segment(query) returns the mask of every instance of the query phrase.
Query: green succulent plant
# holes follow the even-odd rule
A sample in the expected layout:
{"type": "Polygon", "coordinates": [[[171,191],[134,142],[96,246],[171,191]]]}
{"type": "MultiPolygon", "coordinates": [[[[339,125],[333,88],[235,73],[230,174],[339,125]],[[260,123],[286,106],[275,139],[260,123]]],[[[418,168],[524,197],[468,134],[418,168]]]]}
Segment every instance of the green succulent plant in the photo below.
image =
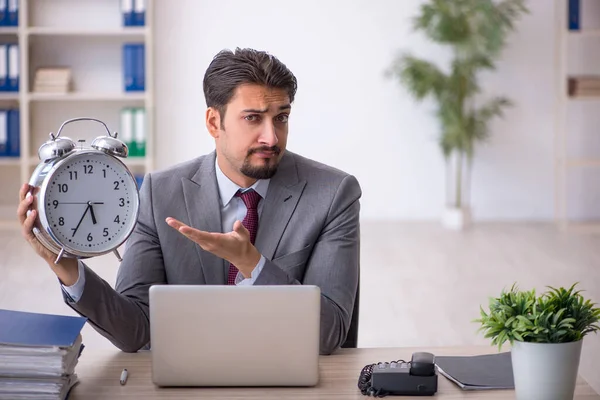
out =
{"type": "Polygon", "coordinates": [[[535,290],[520,291],[514,283],[509,291],[503,290],[499,297],[490,299],[488,313],[481,307],[481,317],[473,321],[481,324],[479,332],[483,331],[486,338],[492,338],[492,344],[499,348],[508,341],[511,345],[514,341],[538,343],[561,343],[578,341],[588,334],[599,330],[600,310],[590,300],[583,297],[580,291],[575,291],[576,283],[568,289],[548,287],[549,290],[537,297],[535,290]]]}

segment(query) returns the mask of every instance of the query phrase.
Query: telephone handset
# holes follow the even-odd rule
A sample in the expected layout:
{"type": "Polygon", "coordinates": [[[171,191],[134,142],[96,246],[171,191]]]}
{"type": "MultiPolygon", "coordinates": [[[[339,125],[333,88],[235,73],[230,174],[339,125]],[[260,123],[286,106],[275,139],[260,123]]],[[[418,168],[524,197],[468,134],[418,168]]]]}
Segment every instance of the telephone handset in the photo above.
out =
{"type": "Polygon", "coordinates": [[[390,395],[429,396],[434,395],[437,391],[437,376],[433,354],[424,352],[413,353],[410,363],[400,360],[388,362],[381,362],[365,366],[362,370],[358,382],[358,386],[363,395],[379,397],[390,395]]]}

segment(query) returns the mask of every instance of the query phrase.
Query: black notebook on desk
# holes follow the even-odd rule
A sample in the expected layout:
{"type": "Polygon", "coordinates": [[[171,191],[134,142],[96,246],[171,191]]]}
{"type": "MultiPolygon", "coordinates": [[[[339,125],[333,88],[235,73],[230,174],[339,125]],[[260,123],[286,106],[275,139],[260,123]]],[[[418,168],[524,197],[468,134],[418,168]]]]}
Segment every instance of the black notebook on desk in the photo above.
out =
{"type": "Polygon", "coordinates": [[[506,389],[514,389],[514,383],[511,356],[510,352],[475,356],[436,356],[435,361],[439,373],[446,377],[465,390],[506,389]]]}

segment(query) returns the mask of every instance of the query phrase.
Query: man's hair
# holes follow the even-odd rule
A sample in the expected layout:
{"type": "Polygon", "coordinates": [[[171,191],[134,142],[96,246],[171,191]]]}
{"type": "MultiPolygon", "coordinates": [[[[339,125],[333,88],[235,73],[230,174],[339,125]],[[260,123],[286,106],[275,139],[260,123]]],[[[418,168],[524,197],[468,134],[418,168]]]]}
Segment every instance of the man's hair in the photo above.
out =
{"type": "Polygon", "coordinates": [[[286,90],[291,104],[293,102],[297,88],[297,80],[291,71],[279,60],[266,52],[247,48],[243,49],[236,48],[234,53],[230,50],[222,50],[212,60],[204,76],[203,87],[207,107],[213,107],[217,109],[223,121],[227,105],[232,98],[237,87],[243,84],[258,84],[273,88],[286,90]]]}

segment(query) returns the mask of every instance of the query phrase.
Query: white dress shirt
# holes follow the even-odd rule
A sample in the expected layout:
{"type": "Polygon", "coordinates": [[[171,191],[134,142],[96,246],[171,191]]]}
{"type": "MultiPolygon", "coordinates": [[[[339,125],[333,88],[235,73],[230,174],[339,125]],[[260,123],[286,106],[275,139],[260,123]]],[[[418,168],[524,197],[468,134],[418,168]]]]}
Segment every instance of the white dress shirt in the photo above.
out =
{"type": "MultiPolygon", "coordinates": [[[[240,187],[225,176],[215,159],[215,166],[217,182],[220,197],[221,207],[221,219],[224,232],[229,232],[233,230],[233,225],[236,220],[242,221],[247,213],[247,209],[242,199],[234,195],[240,190],[243,192],[252,188],[265,200],[267,193],[270,180],[259,180],[250,187],[245,189],[240,187]]],[[[71,286],[66,286],[62,285],[64,289],[76,303],[81,298],[85,284],[85,272],[83,262],[78,259],[78,280],[71,286]]],[[[260,260],[249,278],[245,278],[239,271],[236,278],[236,285],[253,285],[263,268],[266,261],[262,254],[260,260]]],[[[257,209],[260,221],[264,201],[260,200],[257,209]]]]}

